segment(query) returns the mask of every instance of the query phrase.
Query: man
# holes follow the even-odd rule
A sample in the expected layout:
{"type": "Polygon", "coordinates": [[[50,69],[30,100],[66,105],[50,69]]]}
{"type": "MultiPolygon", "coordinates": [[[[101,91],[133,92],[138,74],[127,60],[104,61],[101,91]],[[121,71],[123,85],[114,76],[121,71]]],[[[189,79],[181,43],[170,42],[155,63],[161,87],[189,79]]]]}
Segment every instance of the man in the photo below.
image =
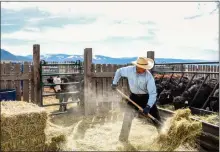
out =
{"type": "MultiPolygon", "coordinates": [[[[157,94],[156,90],[156,86],[154,78],[150,72],[148,71],[153,68],[154,64],[154,62],[152,59],[143,57],[139,57],[137,60],[132,62],[132,66],[123,67],[118,69],[115,74],[114,79],[112,83],[112,89],[115,90],[119,81],[121,77],[127,77],[131,93],[130,98],[132,100],[136,103],[143,108],[143,113],[147,115],[148,113],[150,114],[158,120],[161,121],[158,110],[155,103],[156,101],[157,94]]],[[[127,141],[130,130],[131,124],[132,119],[133,121],[134,115],[134,111],[127,108],[127,109],[124,116],[124,120],[119,140],[123,141],[127,141]]],[[[128,105],[135,109],[135,111],[139,110],[132,103],[128,101],[128,105]]],[[[159,130],[159,126],[154,122],[153,122],[156,126],[159,130]]]]}

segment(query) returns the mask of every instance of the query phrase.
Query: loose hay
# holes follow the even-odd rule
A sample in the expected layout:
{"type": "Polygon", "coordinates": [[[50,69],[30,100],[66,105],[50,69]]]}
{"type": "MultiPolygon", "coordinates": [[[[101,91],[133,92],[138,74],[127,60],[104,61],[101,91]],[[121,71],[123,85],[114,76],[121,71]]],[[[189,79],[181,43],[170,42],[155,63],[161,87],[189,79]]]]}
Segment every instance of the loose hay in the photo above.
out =
{"type": "MultiPolygon", "coordinates": [[[[142,151],[140,150],[150,151],[154,150],[159,151],[196,151],[195,147],[186,147],[185,145],[194,139],[200,133],[201,129],[201,124],[198,122],[194,122],[189,118],[190,114],[190,110],[178,110],[176,114],[170,119],[166,121],[165,126],[163,133],[159,134],[156,129],[152,124],[148,124],[144,123],[142,119],[136,118],[132,121],[131,131],[129,137],[129,143],[123,143],[118,140],[122,125],[122,120],[121,113],[111,112],[107,114],[103,115],[99,115],[87,117],[83,117],[82,119],[72,126],[66,127],[65,128],[61,127],[60,129],[64,131],[68,131],[68,135],[66,132],[66,142],[62,146],[62,150],[66,151],[70,151],[74,150],[79,151],[142,151]],[[113,117],[116,117],[117,119],[113,121],[113,117]],[[165,130],[168,129],[168,131],[165,130]]],[[[59,127],[54,125],[50,125],[58,129],[59,127]]]]}
{"type": "Polygon", "coordinates": [[[167,109],[173,111],[175,111],[175,109],[173,105],[172,104],[169,104],[165,105],[158,105],[159,108],[162,108],[167,109]]]}
{"type": "Polygon", "coordinates": [[[202,123],[197,121],[192,121],[194,120],[190,119],[191,114],[190,109],[182,109],[176,111],[173,117],[172,117],[165,122],[165,126],[159,135],[155,140],[159,150],[168,151],[172,151],[179,147],[181,144],[190,143],[191,145],[194,143],[195,143],[196,138],[201,134],[202,130],[202,123]]]}
{"type": "Polygon", "coordinates": [[[209,123],[219,126],[219,115],[217,114],[211,114],[207,115],[201,116],[196,115],[192,116],[195,118],[203,121],[209,123]]]}
{"type": "Polygon", "coordinates": [[[9,101],[5,102],[1,102],[1,150],[4,151],[15,151],[13,150],[19,151],[38,150],[44,150],[46,137],[45,136],[44,130],[46,126],[47,116],[48,116],[46,111],[42,108],[41,108],[34,104],[21,101],[9,101]]]}

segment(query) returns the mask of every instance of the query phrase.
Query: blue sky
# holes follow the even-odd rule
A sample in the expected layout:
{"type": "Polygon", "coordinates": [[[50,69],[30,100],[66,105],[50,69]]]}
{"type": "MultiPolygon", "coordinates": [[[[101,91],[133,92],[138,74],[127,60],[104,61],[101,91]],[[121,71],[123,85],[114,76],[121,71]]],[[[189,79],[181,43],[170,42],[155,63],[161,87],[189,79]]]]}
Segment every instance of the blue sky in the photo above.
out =
{"type": "Polygon", "coordinates": [[[83,2],[79,3],[73,2],[9,2],[2,2],[1,9],[1,42],[2,48],[7,50],[16,55],[25,55],[32,54],[32,45],[36,43],[41,45],[41,54],[59,53],[74,54],[83,54],[84,48],[89,47],[93,48],[93,54],[117,57],[146,56],[147,50],[154,50],[156,57],[171,58],[196,59],[208,59],[216,60],[219,56],[218,42],[219,10],[216,3],[212,2],[151,2],[138,2],[128,3],[124,2],[110,3],[106,2],[94,3],[83,2]]]}

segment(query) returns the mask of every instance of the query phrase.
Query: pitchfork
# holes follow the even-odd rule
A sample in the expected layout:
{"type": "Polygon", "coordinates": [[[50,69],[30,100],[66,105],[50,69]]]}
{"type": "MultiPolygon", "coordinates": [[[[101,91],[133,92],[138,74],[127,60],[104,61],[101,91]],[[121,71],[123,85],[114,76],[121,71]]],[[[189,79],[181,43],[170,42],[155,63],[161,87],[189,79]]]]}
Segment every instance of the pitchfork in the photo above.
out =
{"type": "Polygon", "coordinates": [[[118,89],[116,89],[117,91],[118,92],[125,98],[135,105],[138,109],[139,107],[139,109],[142,113],[143,116],[151,118],[154,122],[156,122],[161,128],[162,125],[163,124],[151,115],[148,113],[148,115],[144,114],[143,111],[142,107],[141,107],[133,101],[131,99],[118,89]]]}

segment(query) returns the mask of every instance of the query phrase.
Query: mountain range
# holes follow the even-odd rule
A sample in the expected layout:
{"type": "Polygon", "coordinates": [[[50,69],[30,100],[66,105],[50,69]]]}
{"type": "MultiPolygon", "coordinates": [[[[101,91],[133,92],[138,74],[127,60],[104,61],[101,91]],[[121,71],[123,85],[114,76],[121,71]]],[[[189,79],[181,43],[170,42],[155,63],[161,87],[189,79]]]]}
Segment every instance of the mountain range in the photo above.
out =
{"type": "MultiPolygon", "coordinates": [[[[119,58],[115,58],[99,55],[94,55],[92,61],[94,62],[92,63],[101,64],[126,64],[137,59],[137,57],[129,57],[119,58]]],[[[74,61],[79,60],[83,61],[83,55],[76,55],[58,54],[44,54],[46,55],[41,55],[40,58],[41,60],[50,61],[62,62],[67,61],[74,61]]],[[[24,56],[17,56],[3,49],[1,49],[1,61],[5,61],[4,60],[17,62],[18,61],[32,61],[33,56],[32,55],[24,56]]],[[[168,63],[187,62],[203,62],[206,60],[200,60],[182,59],[164,58],[156,58],[155,61],[157,63],[168,63]]]]}

